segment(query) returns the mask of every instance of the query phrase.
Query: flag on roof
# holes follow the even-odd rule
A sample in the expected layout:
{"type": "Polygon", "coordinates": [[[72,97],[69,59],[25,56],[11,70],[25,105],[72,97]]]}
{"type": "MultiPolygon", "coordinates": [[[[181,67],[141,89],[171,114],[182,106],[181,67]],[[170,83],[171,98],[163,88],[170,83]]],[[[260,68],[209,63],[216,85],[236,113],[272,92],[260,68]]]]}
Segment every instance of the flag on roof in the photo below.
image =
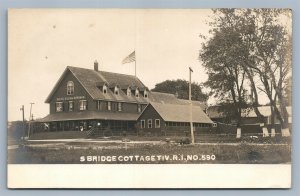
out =
{"type": "Polygon", "coordinates": [[[134,62],[135,60],[135,51],[132,52],[132,53],[127,56],[127,57],[123,59],[122,64],[134,62]]]}

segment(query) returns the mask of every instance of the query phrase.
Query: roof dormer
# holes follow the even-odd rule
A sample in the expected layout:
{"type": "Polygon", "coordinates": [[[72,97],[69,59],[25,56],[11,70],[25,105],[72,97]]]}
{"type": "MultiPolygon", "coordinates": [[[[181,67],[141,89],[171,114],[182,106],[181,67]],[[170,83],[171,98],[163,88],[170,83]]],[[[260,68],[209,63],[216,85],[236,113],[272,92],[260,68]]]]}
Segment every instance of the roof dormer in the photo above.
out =
{"type": "Polygon", "coordinates": [[[148,98],[148,91],[145,89],[143,94],[144,98],[148,98]]]}
{"type": "Polygon", "coordinates": [[[105,82],[97,82],[96,84],[97,88],[101,90],[103,94],[107,94],[108,90],[108,84],[105,82]]]}
{"type": "Polygon", "coordinates": [[[119,93],[120,88],[119,85],[115,85],[114,89],[114,93],[115,95],[119,95],[120,91],[119,93]]]}
{"type": "Polygon", "coordinates": [[[131,95],[131,87],[128,87],[127,90],[126,94],[128,94],[126,95],[130,97],[131,95]]]}
{"type": "Polygon", "coordinates": [[[139,98],[137,97],[139,97],[139,89],[137,87],[135,90],[135,97],[139,98]]]}
{"type": "Polygon", "coordinates": [[[102,88],[102,92],[103,94],[107,94],[108,88],[107,84],[105,83],[104,83],[102,88]]]}

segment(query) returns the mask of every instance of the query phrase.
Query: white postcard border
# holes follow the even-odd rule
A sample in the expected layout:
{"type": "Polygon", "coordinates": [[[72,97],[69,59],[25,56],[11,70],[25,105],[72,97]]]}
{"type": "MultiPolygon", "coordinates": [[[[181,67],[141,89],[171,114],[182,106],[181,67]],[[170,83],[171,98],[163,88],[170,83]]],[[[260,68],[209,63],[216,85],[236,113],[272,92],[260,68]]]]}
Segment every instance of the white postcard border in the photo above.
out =
{"type": "Polygon", "coordinates": [[[145,189],[150,188],[291,188],[291,164],[51,164],[8,164],[8,188],[141,188],[145,189]]]}

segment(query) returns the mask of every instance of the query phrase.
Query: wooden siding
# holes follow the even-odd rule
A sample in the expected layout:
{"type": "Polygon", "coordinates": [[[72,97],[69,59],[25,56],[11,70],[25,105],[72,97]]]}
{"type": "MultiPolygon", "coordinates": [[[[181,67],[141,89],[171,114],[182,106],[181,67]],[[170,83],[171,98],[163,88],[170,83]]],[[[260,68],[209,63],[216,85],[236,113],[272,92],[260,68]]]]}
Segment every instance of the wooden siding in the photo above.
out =
{"type": "Polygon", "coordinates": [[[74,97],[83,96],[86,98],[82,99],[76,99],[71,101],[74,101],[74,107],[73,112],[77,112],[80,111],[79,108],[79,100],[87,100],[87,109],[91,108],[95,108],[95,104],[90,96],[83,87],[73,75],[69,70],[66,75],[62,80],[57,89],[53,95],[51,100],[50,103],[50,114],[55,113],[56,113],[56,102],[63,102],[63,112],[68,112],[68,102],[70,101],[60,101],[59,98],[69,98],[74,97]],[[74,94],[72,95],[67,95],[67,82],[69,81],[73,81],[74,85],[74,94]]]}
{"type": "MultiPolygon", "coordinates": [[[[138,121],[138,130],[144,132],[151,132],[158,135],[160,134],[163,135],[189,135],[190,133],[190,126],[189,122],[184,122],[186,123],[180,122],[173,122],[170,124],[179,124],[179,126],[169,126],[170,122],[165,122],[159,114],[154,108],[152,105],[149,105],[139,118],[138,121]],[[155,128],[155,119],[159,119],[160,121],[160,128],[155,128]],[[151,119],[152,121],[152,128],[148,128],[148,120],[151,119]],[[141,120],[145,120],[145,128],[141,128],[141,120]]],[[[194,126],[194,130],[195,134],[205,133],[209,133],[212,129],[211,124],[195,123],[198,124],[194,126]]]]}
{"type": "MultiPolygon", "coordinates": [[[[56,102],[63,102],[63,108],[64,108],[62,112],[79,112],[79,101],[82,100],[87,100],[87,110],[92,111],[103,111],[108,112],[108,101],[110,100],[100,100],[100,107],[98,110],[98,100],[93,100],[91,97],[70,71],[68,71],[65,76],[62,80],[57,89],[53,95],[51,100],[50,103],[50,114],[57,113],[56,110],[56,102]],[[60,98],[65,98],[80,97],[84,96],[84,98],[82,99],[78,99],[72,100],[74,103],[74,107],[73,111],[69,111],[68,105],[69,101],[70,100],[60,100],[60,98]],[[67,95],[67,85],[68,81],[73,81],[74,85],[74,94],[72,95],[67,95]]],[[[110,101],[111,103],[111,108],[110,112],[131,113],[138,113],[138,104],[136,103],[126,103],[122,102],[122,111],[118,111],[118,102],[110,101]]],[[[146,104],[140,104],[142,105],[140,114],[146,106],[146,104]]]]}
{"type": "Polygon", "coordinates": [[[137,126],[138,124],[138,129],[141,131],[158,131],[165,130],[166,126],[164,121],[153,107],[152,105],[148,105],[146,109],[139,118],[138,121],[137,126]],[[159,119],[160,121],[160,128],[155,128],[155,119],[159,119]],[[152,128],[148,128],[148,120],[151,119],[152,121],[152,128]],[[141,128],[141,120],[145,120],[145,128],[141,128]]]}

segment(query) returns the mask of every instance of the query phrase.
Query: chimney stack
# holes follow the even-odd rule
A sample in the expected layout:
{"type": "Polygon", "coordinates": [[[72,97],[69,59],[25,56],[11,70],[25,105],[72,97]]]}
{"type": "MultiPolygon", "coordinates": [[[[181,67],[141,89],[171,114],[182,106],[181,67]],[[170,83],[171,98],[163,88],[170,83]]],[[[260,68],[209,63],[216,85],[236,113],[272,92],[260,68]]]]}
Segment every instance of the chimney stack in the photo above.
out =
{"type": "Polygon", "coordinates": [[[95,60],[94,65],[94,70],[97,71],[98,71],[98,64],[97,60],[95,60]]]}

